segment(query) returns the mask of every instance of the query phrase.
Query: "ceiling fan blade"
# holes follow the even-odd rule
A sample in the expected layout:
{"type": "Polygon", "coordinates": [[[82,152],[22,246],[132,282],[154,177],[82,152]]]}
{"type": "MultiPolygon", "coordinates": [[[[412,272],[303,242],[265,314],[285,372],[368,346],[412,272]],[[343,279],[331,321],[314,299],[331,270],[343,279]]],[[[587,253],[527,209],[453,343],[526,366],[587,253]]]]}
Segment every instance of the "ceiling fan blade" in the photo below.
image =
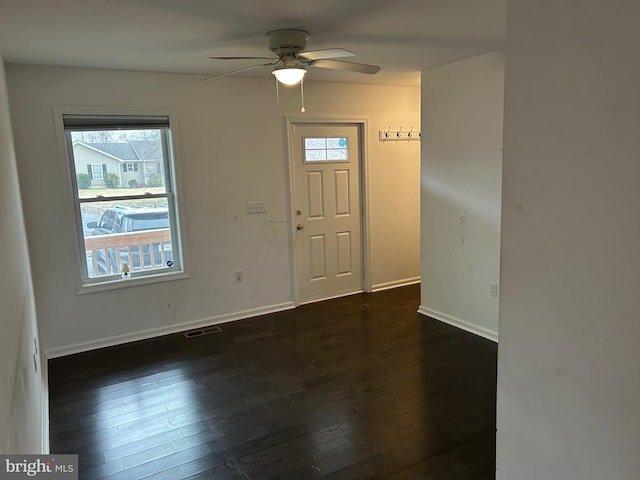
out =
{"type": "Polygon", "coordinates": [[[273,57],[253,56],[213,56],[208,58],[218,60],[237,60],[254,59],[259,60],[257,59],[268,60],[274,60],[278,59],[273,57]]]}
{"type": "Polygon", "coordinates": [[[379,66],[348,62],[325,59],[320,59],[310,62],[310,64],[315,67],[325,68],[369,74],[374,74],[381,70],[379,66]]]}
{"type": "Polygon", "coordinates": [[[323,59],[339,58],[344,57],[355,56],[354,52],[345,49],[339,48],[333,48],[331,49],[326,49],[302,52],[298,54],[298,56],[311,61],[323,59]]]}
{"type": "Polygon", "coordinates": [[[269,63],[256,65],[236,70],[220,74],[216,74],[205,77],[203,80],[206,80],[218,78],[235,74],[261,67],[268,66],[276,65],[278,63],[276,62],[272,62],[274,63],[269,63]]]}

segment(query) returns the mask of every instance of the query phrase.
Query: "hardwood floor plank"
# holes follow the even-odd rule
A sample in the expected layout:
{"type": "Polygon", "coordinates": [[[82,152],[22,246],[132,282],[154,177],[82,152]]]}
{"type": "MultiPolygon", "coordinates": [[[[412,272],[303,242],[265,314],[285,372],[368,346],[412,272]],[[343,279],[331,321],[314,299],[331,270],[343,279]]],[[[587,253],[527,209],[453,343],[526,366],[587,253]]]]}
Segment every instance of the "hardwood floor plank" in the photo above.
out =
{"type": "MultiPolygon", "coordinates": [[[[140,480],[156,473],[157,473],[153,462],[143,464],[135,467],[118,472],[101,478],[105,480],[140,480]]],[[[82,473],[81,474],[81,478],[83,478],[82,473]]]]}
{"type": "Polygon", "coordinates": [[[172,442],[173,447],[177,452],[193,448],[204,444],[208,444],[208,442],[214,441],[222,439],[224,434],[221,430],[215,428],[208,430],[204,430],[172,442]]]}
{"type": "Polygon", "coordinates": [[[192,447],[175,452],[161,457],[155,460],[156,469],[160,472],[164,471],[168,471],[172,469],[172,467],[178,466],[200,458],[205,457],[213,453],[206,443],[201,443],[192,447]]]}
{"type": "Polygon", "coordinates": [[[230,478],[236,473],[226,465],[226,461],[224,457],[218,454],[212,453],[212,454],[194,459],[180,465],[180,468],[183,478],[194,478],[223,479],[230,478]]]}
{"type": "Polygon", "coordinates": [[[81,468],[82,476],[83,480],[97,480],[122,471],[125,469],[121,458],[113,461],[99,464],[94,464],[81,468]]]}
{"type": "Polygon", "coordinates": [[[121,459],[132,454],[142,452],[153,447],[169,444],[175,440],[183,437],[179,431],[174,429],[156,435],[146,436],[142,434],[127,436],[117,442],[109,443],[105,442],[103,454],[107,462],[114,460],[121,459]]]}
{"type": "Polygon", "coordinates": [[[373,472],[363,463],[357,463],[348,466],[342,469],[335,471],[330,474],[322,477],[326,480],[342,480],[346,479],[353,480],[369,479],[374,477],[373,472]]]}
{"type": "Polygon", "coordinates": [[[183,478],[181,468],[179,466],[166,470],[160,471],[157,473],[144,477],[144,480],[179,480],[183,478]]]}
{"type": "Polygon", "coordinates": [[[165,457],[175,453],[175,452],[171,444],[165,443],[152,448],[126,456],[122,458],[125,469],[130,469],[133,467],[165,457]]]}

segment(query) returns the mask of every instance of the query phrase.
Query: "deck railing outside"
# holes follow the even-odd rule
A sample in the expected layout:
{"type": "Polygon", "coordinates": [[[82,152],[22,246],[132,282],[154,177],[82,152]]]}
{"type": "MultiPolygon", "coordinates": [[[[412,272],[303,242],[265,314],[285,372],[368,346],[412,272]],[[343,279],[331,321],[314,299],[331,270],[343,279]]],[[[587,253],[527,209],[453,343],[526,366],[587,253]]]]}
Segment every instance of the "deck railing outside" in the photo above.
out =
{"type": "Polygon", "coordinates": [[[128,264],[131,271],[137,271],[145,269],[165,268],[167,260],[171,260],[171,239],[170,228],[135,232],[91,236],[84,239],[89,277],[92,278],[120,273],[124,262],[128,264]]]}

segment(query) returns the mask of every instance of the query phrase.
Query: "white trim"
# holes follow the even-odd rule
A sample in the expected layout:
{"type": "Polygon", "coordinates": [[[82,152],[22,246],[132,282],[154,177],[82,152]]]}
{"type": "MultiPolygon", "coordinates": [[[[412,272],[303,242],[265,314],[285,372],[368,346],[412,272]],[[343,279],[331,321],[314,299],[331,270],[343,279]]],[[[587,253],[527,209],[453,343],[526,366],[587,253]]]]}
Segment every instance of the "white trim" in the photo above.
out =
{"type": "Polygon", "coordinates": [[[361,213],[362,233],[363,236],[362,241],[363,250],[362,255],[364,270],[363,286],[366,293],[371,293],[373,288],[372,271],[372,237],[370,229],[371,223],[371,199],[369,158],[368,156],[369,146],[369,138],[368,133],[369,127],[367,119],[361,120],[360,143],[362,160],[361,167],[361,189],[362,209],[361,213]]]}
{"type": "Polygon", "coordinates": [[[47,358],[54,358],[122,344],[185,331],[190,329],[225,323],[282,311],[289,310],[295,308],[294,302],[286,302],[284,303],[240,311],[199,320],[187,322],[175,325],[157,328],[86,342],[79,343],[52,349],[46,351],[47,358]]]}
{"type": "Polygon", "coordinates": [[[113,290],[125,288],[129,288],[135,286],[152,284],[169,281],[185,280],[191,277],[180,270],[173,271],[169,268],[165,269],[158,269],[156,274],[149,274],[136,278],[134,273],[129,280],[124,281],[116,275],[109,280],[86,285],[75,291],[76,295],[80,295],[113,290]]]}
{"type": "Polygon", "coordinates": [[[49,426],[49,391],[48,368],[48,359],[46,355],[41,356],[42,361],[40,363],[42,373],[41,377],[42,387],[42,409],[41,444],[42,454],[50,454],[50,444],[49,437],[50,433],[49,426]]]}
{"type": "Polygon", "coordinates": [[[289,117],[284,117],[284,143],[286,147],[287,157],[286,161],[287,165],[286,172],[286,181],[288,209],[289,239],[289,253],[288,251],[290,273],[289,277],[290,281],[290,295],[293,300],[295,305],[299,305],[297,282],[297,264],[295,244],[296,235],[295,224],[295,206],[293,185],[294,181],[293,166],[293,159],[292,136],[295,122],[297,121],[297,117],[293,118],[289,117]]]}
{"type": "Polygon", "coordinates": [[[482,337],[497,343],[498,341],[498,333],[488,329],[450,315],[429,308],[422,305],[419,306],[418,313],[435,319],[482,337]]]}
{"type": "Polygon", "coordinates": [[[396,288],[410,285],[417,284],[421,282],[421,277],[419,276],[410,278],[397,280],[373,285],[370,292],[376,292],[396,288]]]}
{"type": "Polygon", "coordinates": [[[298,305],[303,305],[323,301],[330,300],[347,296],[365,293],[366,292],[362,289],[355,290],[343,292],[336,294],[318,297],[311,298],[304,301],[298,305]]]}

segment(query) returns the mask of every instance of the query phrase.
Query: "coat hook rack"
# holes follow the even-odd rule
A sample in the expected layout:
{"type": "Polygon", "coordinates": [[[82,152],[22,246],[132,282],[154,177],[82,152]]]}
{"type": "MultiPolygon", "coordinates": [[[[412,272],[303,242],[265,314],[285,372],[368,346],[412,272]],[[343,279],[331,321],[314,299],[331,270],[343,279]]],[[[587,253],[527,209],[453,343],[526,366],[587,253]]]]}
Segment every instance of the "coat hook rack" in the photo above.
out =
{"type": "Polygon", "coordinates": [[[390,141],[396,142],[403,141],[419,141],[421,138],[421,132],[416,133],[412,125],[409,130],[403,132],[403,127],[401,126],[396,130],[392,131],[390,126],[385,130],[379,130],[379,141],[385,142],[390,141]]]}

